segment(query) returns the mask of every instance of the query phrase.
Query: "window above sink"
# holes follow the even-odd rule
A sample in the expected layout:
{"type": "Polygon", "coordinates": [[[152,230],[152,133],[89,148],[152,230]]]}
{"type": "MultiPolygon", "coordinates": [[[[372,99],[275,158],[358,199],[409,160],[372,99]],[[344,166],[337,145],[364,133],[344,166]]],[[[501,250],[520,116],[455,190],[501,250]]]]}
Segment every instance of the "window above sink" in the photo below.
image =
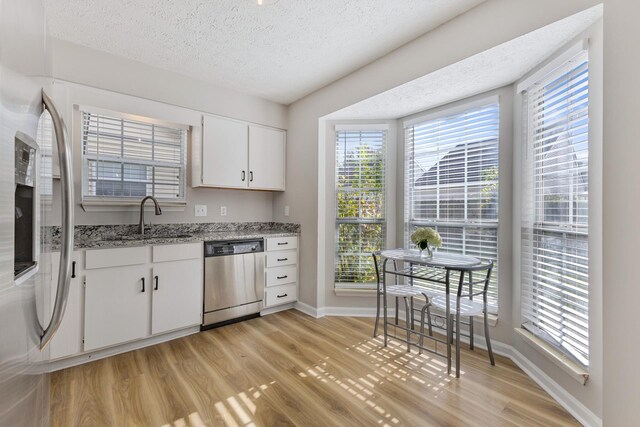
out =
{"type": "Polygon", "coordinates": [[[142,197],[149,195],[156,197],[163,206],[185,207],[186,203],[186,151],[189,126],[172,123],[134,115],[82,106],[78,107],[83,170],[82,179],[82,204],[86,211],[88,206],[104,208],[110,206],[136,205],[142,197]]]}

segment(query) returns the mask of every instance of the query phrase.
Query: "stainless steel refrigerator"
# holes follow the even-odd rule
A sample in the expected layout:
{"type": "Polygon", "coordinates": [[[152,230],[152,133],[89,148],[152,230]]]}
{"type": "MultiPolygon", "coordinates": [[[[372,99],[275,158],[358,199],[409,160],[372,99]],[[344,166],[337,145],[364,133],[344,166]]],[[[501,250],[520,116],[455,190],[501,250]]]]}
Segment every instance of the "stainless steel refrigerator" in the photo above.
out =
{"type": "Polygon", "coordinates": [[[0,426],[38,426],[49,425],[49,377],[47,373],[47,344],[53,336],[64,314],[71,270],[71,252],[73,244],[73,191],[70,154],[62,121],[46,93],[51,87],[50,60],[47,54],[44,12],[41,0],[0,0],[0,426]],[[60,265],[52,266],[48,255],[51,231],[51,218],[61,218],[61,258],[60,265]],[[60,203],[53,203],[53,165],[59,161],[60,203]],[[58,283],[51,283],[51,272],[54,267],[59,271],[58,283]],[[54,214],[53,209],[61,205],[62,215],[54,214]]]}

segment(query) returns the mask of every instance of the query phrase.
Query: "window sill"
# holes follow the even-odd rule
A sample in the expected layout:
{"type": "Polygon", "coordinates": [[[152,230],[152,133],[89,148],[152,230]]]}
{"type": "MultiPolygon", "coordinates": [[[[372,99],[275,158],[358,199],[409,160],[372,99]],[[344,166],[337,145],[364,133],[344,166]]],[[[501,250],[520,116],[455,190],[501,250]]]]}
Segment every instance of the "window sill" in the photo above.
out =
{"type": "MultiPolygon", "coordinates": [[[[85,212],[125,212],[129,211],[134,212],[139,212],[141,199],[140,201],[82,201],[81,206],[85,212]]],[[[172,212],[176,212],[185,211],[187,206],[187,202],[160,202],[158,203],[163,211],[172,212]]],[[[145,211],[154,211],[153,203],[147,203],[145,206],[145,211]]]]}
{"type": "Polygon", "coordinates": [[[522,339],[549,359],[557,366],[568,374],[577,381],[585,386],[589,378],[589,372],[583,367],[578,364],[549,344],[523,328],[515,328],[516,334],[522,338],[522,339]]]}

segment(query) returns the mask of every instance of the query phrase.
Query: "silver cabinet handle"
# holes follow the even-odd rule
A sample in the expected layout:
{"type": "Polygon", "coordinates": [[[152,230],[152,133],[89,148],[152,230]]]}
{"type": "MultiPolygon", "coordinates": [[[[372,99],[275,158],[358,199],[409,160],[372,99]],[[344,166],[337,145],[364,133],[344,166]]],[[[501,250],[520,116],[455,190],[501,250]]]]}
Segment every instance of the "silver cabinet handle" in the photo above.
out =
{"type": "Polygon", "coordinates": [[[51,115],[58,148],[61,180],[61,193],[62,229],[59,271],[56,296],[50,323],[46,328],[42,328],[41,333],[40,349],[44,349],[51,340],[57,331],[63,318],[66,307],[69,291],[72,266],[72,254],[74,242],[74,214],[73,210],[74,196],[71,153],[66,136],[66,127],[52,100],[43,90],[42,92],[43,106],[51,115]]]}
{"type": "Polygon", "coordinates": [[[254,178],[253,175],[253,171],[251,171],[249,172],[250,178],[250,182],[253,182],[254,178]]]}
{"type": "Polygon", "coordinates": [[[244,170],[241,173],[241,179],[244,183],[246,176],[246,174],[244,170]]]}

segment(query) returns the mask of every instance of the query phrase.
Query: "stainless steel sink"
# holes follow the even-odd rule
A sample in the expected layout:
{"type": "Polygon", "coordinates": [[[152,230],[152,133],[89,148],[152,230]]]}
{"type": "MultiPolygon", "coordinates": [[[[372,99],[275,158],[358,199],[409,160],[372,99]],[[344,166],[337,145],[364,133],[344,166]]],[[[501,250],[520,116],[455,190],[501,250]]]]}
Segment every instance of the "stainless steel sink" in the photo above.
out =
{"type": "Polygon", "coordinates": [[[188,234],[147,234],[143,235],[139,234],[133,235],[109,237],[102,239],[102,241],[112,242],[121,241],[151,240],[158,239],[168,239],[189,238],[194,235],[188,234]]]}

